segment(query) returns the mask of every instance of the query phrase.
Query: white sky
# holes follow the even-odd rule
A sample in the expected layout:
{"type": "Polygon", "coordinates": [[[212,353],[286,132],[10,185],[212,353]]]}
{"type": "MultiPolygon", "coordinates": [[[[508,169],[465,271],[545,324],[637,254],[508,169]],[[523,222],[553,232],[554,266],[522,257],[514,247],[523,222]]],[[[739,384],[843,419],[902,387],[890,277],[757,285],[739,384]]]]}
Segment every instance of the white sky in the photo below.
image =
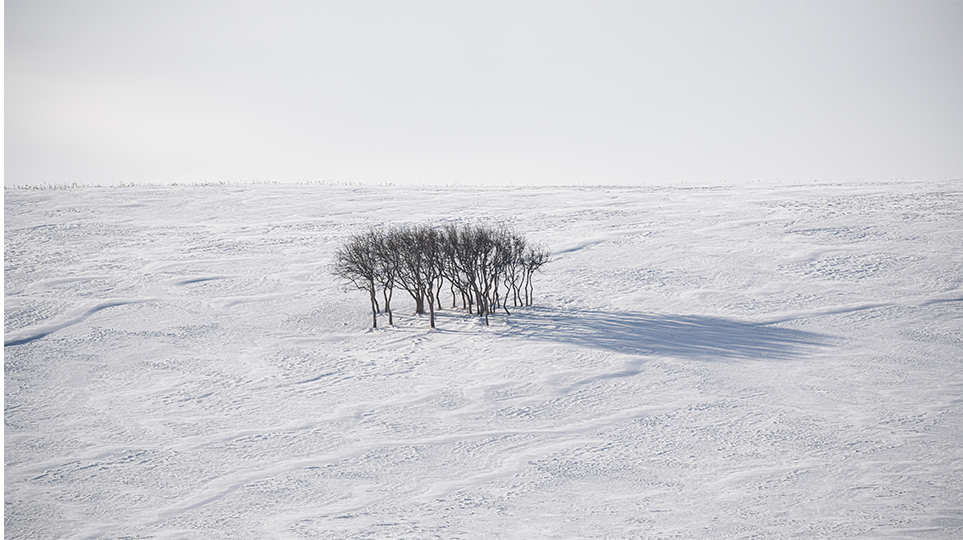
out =
{"type": "Polygon", "coordinates": [[[5,2],[5,184],[227,181],[305,181],[436,184],[674,184],[963,178],[963,2],[525,2],[429,1],[277,3],[203,2],[5,2]]]}

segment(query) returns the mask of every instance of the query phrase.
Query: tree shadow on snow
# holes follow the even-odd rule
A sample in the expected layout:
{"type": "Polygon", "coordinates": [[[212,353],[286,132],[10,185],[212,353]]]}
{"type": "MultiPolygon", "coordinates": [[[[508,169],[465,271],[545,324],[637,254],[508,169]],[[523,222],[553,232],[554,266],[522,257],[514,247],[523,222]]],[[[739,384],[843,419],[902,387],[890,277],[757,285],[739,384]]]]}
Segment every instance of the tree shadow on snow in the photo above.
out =
{"type": "Polygon", "coordinates": [[[705,360],[726,360],[741,359],[764,360],[789,360],[837,342],[831,336],[759,323],[717,317],[593,311],[536,307],[515,311],[507,322],[515,334],[525,337],[637,355],[654,355],[705,360]]]}

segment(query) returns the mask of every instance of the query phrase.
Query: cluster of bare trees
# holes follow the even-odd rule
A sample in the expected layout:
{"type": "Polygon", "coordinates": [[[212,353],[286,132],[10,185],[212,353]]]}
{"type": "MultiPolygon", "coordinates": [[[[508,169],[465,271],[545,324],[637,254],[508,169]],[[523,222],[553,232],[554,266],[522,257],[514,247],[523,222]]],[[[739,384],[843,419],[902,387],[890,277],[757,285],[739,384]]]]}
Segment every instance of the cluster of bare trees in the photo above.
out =
{"type": "Polygon", "coordinates": [[[393,324],[391,301],[396,288],[405,291],[414,299],[417,314],[429,313],[430,327],[435,328],[435,309],[442,309],[442,293],[447,285],[452,297],[452,308],[456,308],[459,297],[463,309],[483,317],[487,326],[490,315],[501,308],[509,315],[508,306],[531,305],[533,298],[532,276],[550,259],[546,248],[529,245],[524,237],[507,228],[490,228],[482,226],[452,225],[436,228],[422,225],[386,229],[374,229],[351,237],[337,250],[333,271],[335,275],[348,284],[368,292],[371,304],[373,326],[377,328],[377,315],[382,312],[381,299],[389,324],[393,324]]]}

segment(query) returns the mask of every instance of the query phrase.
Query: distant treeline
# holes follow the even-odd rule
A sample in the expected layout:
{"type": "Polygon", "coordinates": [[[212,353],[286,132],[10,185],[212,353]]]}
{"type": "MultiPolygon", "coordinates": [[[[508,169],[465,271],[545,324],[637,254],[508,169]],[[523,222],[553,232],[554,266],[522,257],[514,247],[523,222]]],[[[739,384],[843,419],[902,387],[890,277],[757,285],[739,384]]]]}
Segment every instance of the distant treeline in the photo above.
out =
{"type": "Polygon", "coordinates": [[[396,287],[405,291],[415,300],[417,314],[429,313],[430,327],[435,328],[435,309],[441,309],[441,292],[447,284],[452,296],[452,308],[460,297],[463,309],[483,317],[487,326],[490,315],[501,308],[509,315],[508,306],[531,305],[533,298],[532,276],[550,259],[546,248],[530,245],[525,238],[510,229],[463,225],[449,225],[439,228],[422,225],[372,230],[352,236],[337,250],[333,273],[345,282],[369,293],[372,311],[373,327],[377,328],[377,316],[381,311],[379,292],[382,297],[389,324],[393,324],[391,300],[396,287]]]}

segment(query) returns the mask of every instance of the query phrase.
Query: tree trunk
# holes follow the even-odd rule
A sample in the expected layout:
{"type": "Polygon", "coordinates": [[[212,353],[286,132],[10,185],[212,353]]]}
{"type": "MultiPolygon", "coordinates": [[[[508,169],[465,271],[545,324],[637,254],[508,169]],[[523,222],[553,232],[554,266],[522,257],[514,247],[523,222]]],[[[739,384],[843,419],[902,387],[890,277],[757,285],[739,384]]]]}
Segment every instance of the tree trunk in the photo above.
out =
{"type": "Polygon", "coordinates": [[[373,328],[377,329],[377,320],[378,306],[376,298],[376,293],[373,285],[369,290],[369,294],[371,302],[372,310],[373,324],[373,328]]]}
{"type": "Polygon", "coordinates": [[[383,293],[385,302],[385,310],[388,316],[389,320],[389,325],[393,325],[393,317],[392,312],[390,306],[390,302],[393,295],[393,290],[389,287],[384,289],[383,293]]]}
{"type": "Polygon", "coordinates": [[[533,302],[533,294],[532,275],[528,275],[526,281],[526,305],[531,306],[533,302]]]}
{"type": "Polygon", "coordinates": [[[479,314],[484,316],[485,325],[488,326],[489,324],[489,310],[488,299],[486,294],[482,292],[478,292],[478,300],[477,298],[478,312],[479,314]]]}

